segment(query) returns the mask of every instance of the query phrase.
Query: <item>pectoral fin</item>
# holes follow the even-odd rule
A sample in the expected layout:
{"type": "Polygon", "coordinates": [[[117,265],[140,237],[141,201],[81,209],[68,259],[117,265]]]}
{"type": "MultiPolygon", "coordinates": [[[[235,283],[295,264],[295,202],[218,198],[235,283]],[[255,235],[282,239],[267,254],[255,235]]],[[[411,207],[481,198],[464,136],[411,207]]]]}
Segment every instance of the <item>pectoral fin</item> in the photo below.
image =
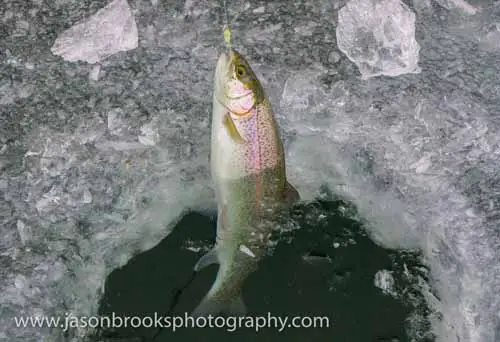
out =
{"type": "Polygon", "coordinates": [[[239,144],[242,144],[244,141],[240,134],[229,113],[225,113],[223,120],[223,124],[228,134],[232,139],[234,141],[239,144]]]}
{"type": "Polygon", "coordinates": [[[206,266],[220,262],[218,261],[217,252],[215,248],[212,248],[211,250],[201,257],[195,265],[193,270],[197,272],[206,266]]]}
{"type": "Polygon", "coordinates": [[[295,188],[295,187],[291,185],[288,181],[286,181],[285,190],[285,202],[291,204],[295,202],[300,200],[300,196],[298,192],[295,188]]]}

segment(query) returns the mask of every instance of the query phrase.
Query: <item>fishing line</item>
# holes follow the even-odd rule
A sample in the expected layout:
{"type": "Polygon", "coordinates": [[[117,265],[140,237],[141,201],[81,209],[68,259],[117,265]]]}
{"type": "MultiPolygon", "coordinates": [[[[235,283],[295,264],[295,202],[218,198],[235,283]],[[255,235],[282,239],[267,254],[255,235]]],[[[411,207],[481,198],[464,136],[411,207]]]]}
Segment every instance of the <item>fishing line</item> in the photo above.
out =
{"type": "Polygon", "coordinates": [[[225,23],[226,27],[229,27],[229,17],[228,13],[227,0],[223,0],[223,3],[225,15],[225,23]]]}
{"type": "MultiPolygon", "coordinates": [[[[192,283],[196,276],[197,272],[193,270],[189,278],[185,283],[185,284],[178,288],[173,291],[173,294],[171,302],[169,307],[164,317],[170,316],[175,308],[179,301],[180,297],[186,288],[192,283]]],[[[159,336],[163,331],[165,327],[164,326],[157,328],[157,331],[149,338],[148,339],[144,337],[142,339],[143,342],[149,341],[154,342],[159,336]]]]}

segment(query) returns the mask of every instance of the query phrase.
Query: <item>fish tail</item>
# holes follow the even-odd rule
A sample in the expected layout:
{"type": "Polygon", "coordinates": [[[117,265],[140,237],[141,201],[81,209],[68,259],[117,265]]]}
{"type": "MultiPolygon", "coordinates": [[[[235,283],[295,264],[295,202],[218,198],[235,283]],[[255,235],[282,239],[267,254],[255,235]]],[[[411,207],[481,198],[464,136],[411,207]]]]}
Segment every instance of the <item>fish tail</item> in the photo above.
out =
{"type": "Polygon", "coordinates": [[[232,300],[222,300],[212,297],[214,296],[207,295],[200,303],[191,314],[191,316],[196,317],[212,315],[213,316],[218,316],[222,315],[229,316],[245,316],[246,312],[247,312],[241,295],[232,300]]]}

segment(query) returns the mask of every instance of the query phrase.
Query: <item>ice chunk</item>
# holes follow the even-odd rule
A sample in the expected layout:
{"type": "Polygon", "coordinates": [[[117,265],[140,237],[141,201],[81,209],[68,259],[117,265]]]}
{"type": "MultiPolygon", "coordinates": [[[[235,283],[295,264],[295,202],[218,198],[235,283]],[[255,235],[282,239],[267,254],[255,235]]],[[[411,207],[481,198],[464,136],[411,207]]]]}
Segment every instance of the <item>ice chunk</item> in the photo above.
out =
{"type": "Polygon", "coordinates": [[[30,227],[26,226],[22,220],[18,220],[17,223],[17,227],[20,238],[23,245],[25,245],[27,241],[31,238],[31,231],[30,227]]]}
{"type": "Polygon", "coordinates": [[[68,150],[71,144],[69,142],[61,140],[60,136],[53,136],[46,139],[43,153],[40,158],[40,167],[42,171],[52,177],[59,176],[65,170],[69,167],[68,162],[68,150]]]}
{"type": "Polygon", "coordinates": [[[433,155],[432,153],[424,156],[410,167],[414,168],[416,173],[423,173],[427,171],[432,164],[431,159],[431,158],[433,155]]]}
{"type": "Polygon", "coordinates": [[[408,6],[399,0],[350,0],[339,12],[338,26],[336,30],[338,48],[352,61],[357,65],[362,76],[366,78],[382,75],[393,76],[409,73],[420,73],[418,65],[420,47],[415,38],[415,15],[408,6]]]}
{"type": "Polygon", "coordinates": [[[212,246],[209,244],[200,241],[196,241],[188,239],[189,240],[186,240],[183,247],[186,249],[196,253],[203,252],[207,252],[211,250],[212,246]]]}
{"type": "Polygon", "coordinates": [[[394,288],[395,282],[391,271],[385,270],[380,270],[375,274],[374,281],[374,285],[379,288],[381,289],[384,294],[394,296],[392,297],[397,297],[397,294],[394,288]]]}
{"type": "Polygon", "coordinates": [[[60,204],[61,197],[60,196],[60,191],[57,187],[53,187],[46,193],[36,202],[36,208],[41,215],[45,212],[49,211],[60,204]]]}
{"type": "Polygon", "coordinates": [[[492,29],[483,36],[479,38],[480,44],[480,46],[484,49],[488,51],[492,51],[499,50],[500,48],[500,23],[496,23],[492,29]]]}
{"type": "Polygon", "coordinates": [[[87,189],[84,189],[83,194],[82,201],[84,204],[88,204],[92,203],[92,196],[91,192],[87,189]]]}
{"type": "Polygon", "coordinates": [[[141,127],[141,132],[142,134],[138,136],[138,139],[141,144],[148,146],[154,146],[158,142],[159,136],[156,126],[156,122],[153,121],[147,124],[146,124],[141,127]]]}
{"type": "Polygon", "coordinates": [[[113,135],[121,135],[126,129],[127,125],[124,118],[124,114],[122,109],[118,108],[113,108],[115,109],[110,110],[108,114],[107,120],[107,124],[109,132],[113,135]]]}
{"type": "Polygon", "coordinates": [[[291,113],[304,113],[306,116],[312,109],[315,113],[323,109],[322,104],[322,100],[325,95],[322,89],[312,88],[314,87],[310,82],[310,78],[314,78],[319,74],[316,72],[306,72],[302,73],[298,73],[288,79],[285,83],[282,96],[281,105],[294,110],[291,113]]]}
{"type": "Polygon", "coordinates": [[[252,10],[253,13],[257,14],[261,14],[265,12],[265,7],[263,6],[259,6],[261,7],[258,7],[252,10]]]}
{"type": "Polygon", "coordinates": [[[27,284],[27,279],[22,274],[18,274],[15,279],[14,283],[16,288],[19,289],[23,289],[27,284]]]}
{"type": "Polygon", "coordinates": [[[89,74],[89,79],[93,81],[98,81],[99,79],[101,69],[101,65],[99,64],[95,64],[92,68],[89,74]]]}
{"type": "Polygon", "coordinates": [[[56,40],[51,50],[53,54],[57,55],[68,61],[84,61],[92,64],[99,62],[108,57],[116,53],[137,48],[138,44],[138,32],[135,20],[128,3],[126,0],[114,0],[91,17],[79,23],[62,33],[56,40]]]}

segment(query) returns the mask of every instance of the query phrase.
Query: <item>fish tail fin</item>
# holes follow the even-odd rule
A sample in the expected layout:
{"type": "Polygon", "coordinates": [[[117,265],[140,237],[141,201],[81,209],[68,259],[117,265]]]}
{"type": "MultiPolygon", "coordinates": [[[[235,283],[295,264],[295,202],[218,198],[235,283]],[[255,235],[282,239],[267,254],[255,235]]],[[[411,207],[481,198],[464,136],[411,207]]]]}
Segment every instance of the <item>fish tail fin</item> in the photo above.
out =
{"type": "Polygon", "coordinates": [[[247,311],[241,295],[235,298],[234,300],[222,301],[211,296],[207,295],[195,309],[192,313],[191,316],[195,317],[206,316],[210,314],[214,316],[224,315],[229,316],[245,316],[247,311]]]}

